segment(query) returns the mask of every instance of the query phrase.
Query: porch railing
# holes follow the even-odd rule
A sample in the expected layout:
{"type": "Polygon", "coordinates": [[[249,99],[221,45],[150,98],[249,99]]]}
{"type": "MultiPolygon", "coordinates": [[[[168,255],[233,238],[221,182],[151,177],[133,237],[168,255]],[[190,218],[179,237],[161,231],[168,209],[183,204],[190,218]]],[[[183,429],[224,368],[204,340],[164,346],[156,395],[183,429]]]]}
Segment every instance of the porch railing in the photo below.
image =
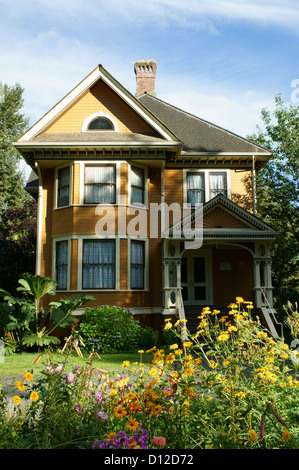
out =
{"type": "Polygon", "coordinates": [[[275,314],[275,311],[269,302],[265,291],[263,287],[259,287],[263,298],[263,306],[261,306],[261,309],[271,332],[274,336],[278,335],[276,330],[275,325],[280,326],[281,332],[281,337],[282,339],[284,335],[283,330],[283,323],[277,321],[275,314]],[[273,327],[274,329],[276,331],[273,331],[273,327]]]}

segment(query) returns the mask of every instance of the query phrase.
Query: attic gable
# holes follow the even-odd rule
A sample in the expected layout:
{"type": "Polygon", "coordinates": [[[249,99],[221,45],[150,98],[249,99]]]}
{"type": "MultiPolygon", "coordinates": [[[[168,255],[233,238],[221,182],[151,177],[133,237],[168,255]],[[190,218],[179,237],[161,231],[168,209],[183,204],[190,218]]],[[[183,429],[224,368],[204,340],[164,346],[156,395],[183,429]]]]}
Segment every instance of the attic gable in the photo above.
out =
{"type": "Polygon", "coordinates": [[[106,110],[113,111],[119,121],[122,132],[134,132],[133,129],[138,129],[137,134],[141,131],[146,135],[155,135],[168,141],[173,141],[178,142],[177,137],[160,121],[118,82],[100,65],[95,69],[22,136],[18,142],[34,141],[35,137],[42,133],[69,133],[82,131],[82,120],[83,116],[87,117],[94,112],[99,111],[99,107],[106,110]]]}

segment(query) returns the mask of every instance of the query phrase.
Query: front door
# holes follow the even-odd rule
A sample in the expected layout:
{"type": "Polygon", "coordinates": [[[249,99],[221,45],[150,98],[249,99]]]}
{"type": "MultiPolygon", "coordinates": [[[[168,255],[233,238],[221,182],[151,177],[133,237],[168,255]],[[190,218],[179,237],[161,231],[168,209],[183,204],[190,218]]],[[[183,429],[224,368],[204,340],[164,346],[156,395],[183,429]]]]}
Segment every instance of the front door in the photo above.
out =
{"type": "Polygon", "coordinates": [[[212,282],[211,259],[210,255],[208,252],[189,250],[182,256],[181,271],[181,280],[182,294],[184,305],[188,306],[195,305],[208,305],[212,304],[212,282]]]}

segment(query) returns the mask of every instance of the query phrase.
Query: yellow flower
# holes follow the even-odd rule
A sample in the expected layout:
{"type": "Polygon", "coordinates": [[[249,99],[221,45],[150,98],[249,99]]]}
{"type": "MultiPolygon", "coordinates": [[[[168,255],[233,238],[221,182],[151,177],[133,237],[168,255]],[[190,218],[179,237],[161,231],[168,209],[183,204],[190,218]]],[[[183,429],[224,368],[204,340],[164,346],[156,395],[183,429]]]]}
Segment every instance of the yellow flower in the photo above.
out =
{"type": "Polygon", "coordinates": [[[127,428],[130,432],[134,432],[139,428],[139,424],[137,420],[132,418],[131,417],[128,421],[127,425],[126,426],[127,428]]]}
{"type": "Polygon", "coordinates": [[[287,429],[285,428],[282,435],[281,439],[284,441],[287,441],[289,439],[290,435],[287,429]]]}
{"type": "Polygon", "coordinates": [[[125,409],[124,409],[122,405],[118,405],[113,411],[114,416],[117,418],[123,418],[127,413],[125,409]]]}
{"type": "Polygon", "coordinates": [[[139,350],[138,353],[143,354],[144,352],[144,350],[139,350]]]}
{"type": "Polygon", "coordinates": [[[261,339],[267,338],[267,333],[262,331],[258,333],[258,337],[261,339]]]}
{"type": "Polygon", "coordinates": [[[31,400],[34,402],[36,402],[39,398],[39,396],[37,392],[33,391],[32,391],[30,395],[31,400]]]}
{"type": "Polygon", "coordinates": [[[130,363],[130,362],[126,360],[127,361],[123,361],[122,366],[122,367],[126,368],[124,367],[129,367],[130,363]]]}
{"type": "Polygon", "coordinates": [[[236,302],[237,304],[244,303],[244,299],[241,297],[236,297],[236,302]]]}
{"type": "Polygon", "coordinates": [[[114,389],[110,391],[110,397],[112,397],[116,395],[117,395],[117,391],[114,389]]]}
{"type": "Polygon", "coordinates": [[[179,349],[175,350],[175,355],[181,355],[183,353],[182,349],[179,349]]]}
{"type": "Polygon", "coordinates": [[[229,326],[228,331],[230,332],[237,331],[237,328],[234,326],[229,326]]]}
{"type": "Polygon", "coordinates": [[[228,332],[223,332],[218,336],[217,340],[220,341],[227,341],[229,338],[230,337],[228,332]]]}
{"type": "Polygon", "coordinates": [[[169,349],[173,350],[178,349],[178,345],[177,344],[173,344],[169,346],[169,349]]]}
{"type": "Polygon", "coordinates": [[[33,375],[29,372],[27,372],[24,374],[24,378],[29,381],[31,381],[33,379],[33,375]]]}
{"type": "Polygon", "coordinates": [[[258,438],[257,433],[253,430],[249,430],[248,433],[248,440],[252,443],[256,442],[258,438]]]}
{"type": "Polygon", "coordinates": [[[175,355],[171,353],[167,355],[166,358],[166,364],[171,364],[173,363],[175,359],[175,355]]]}
{"type": "Polygon", "coordinates": [[[13,403],[18,404],[22,403],[21,402],[21,397],[19,396],[14,396],[13,399],[13,403]]]}
{"type": "Polygon", "coordinates": [[[187,341],[183,343],[183,346],[187,348],[191,346],[192,346],[192,342],[191,341],[187,341]]]}
{"type": "Polygon", "coordinates": [[[164,329],[164,330],[168,330],[172,328],[172,324],[169,322],[165,324],[164,329]]]}
{"type": "Polygon", "coordinates": [[[107,437],[107,440],[114,440],[117,434],[115,433],[117,432],[110,432],[107,437]]]}
{"type": "Polygon", "coordinates": [[[288,357],[288,354],[286,353],[282,353],[280,356],[280,358],[285,359],[289,358],[288,357]]]}
{"type": "Polygon", "coordinates": [[[218,363],[214,362],[216,361],[211,360],[210,363],[212,368],[215,369],[218,367],[218,363]]]}
{"type": "Polygon", "coordinates": [[[18,380],[16,383],[17,388],[21,391],[24,391],[25,390],[25,386],[21,380],[18,380]]]}

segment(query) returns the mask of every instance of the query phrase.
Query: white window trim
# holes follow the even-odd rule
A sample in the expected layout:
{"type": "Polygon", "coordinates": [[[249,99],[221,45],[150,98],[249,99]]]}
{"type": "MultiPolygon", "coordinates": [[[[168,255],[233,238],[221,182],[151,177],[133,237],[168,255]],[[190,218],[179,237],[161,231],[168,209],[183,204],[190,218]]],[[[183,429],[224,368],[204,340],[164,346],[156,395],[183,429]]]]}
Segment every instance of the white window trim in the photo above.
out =
{"type": "Polygon", "coordinates": [[[114,236],[114,235],[102,237],[92,234],[84,235],[76,235],[75,239],[78,239],[78,255],[77,278],[77,290],[81,292],[112,292],[120,290],[120,239],[114,236]],[[99,240],[111,239],[115,240],[115,289],[83,289],[83,241],[86,240],[92,240],[90,239],[99,240]]]}
{"type": "Polygon", "coordinates": [[[127,253],[127,278],[128,282],[127,287],[128,291],[138,292],[142,292],[150,290],[149,289],[149,239],[146,237],[128,237],[127,253]],[[145,242],[144,251],[145,256],[144,263],[144,288],[142,289],[131,289],[131,242],[132,240],[141,241],[145,242]]]}
{"type": "Polygon", "coordinates": [[[224,173],[226,174],[227,186],[227,196],[230,200],[231,196],[231,189],[230,170],[228,169],[212,169],[214,170],[209,169],[187,168],[188,169],[183,169],[183,202],[187,204],[187,195],[188,191],[187,182],[187,173],[204,173],[205,191],[205,202],[209,201],[210,200],[209,181],[209,174],[212,173],[224,173]]]}
{"type": "MultiPolygon", "coordinates": [[[[109,162],[107,160],[103,161],[101,160],[99,161],[86,161],[80,162],[80,175],[79,179],[80,183],[79,194],[79,205],[86,206],[98,206],[100,203],[91,203],[93,204],[84,203],[84,193],[85,187],[84,183],[85,179],[85,166],[100,165],[107,165],[109,166],[114,165],[116,168],[116,200],[115,204],[106,204],[106,205],[111,206],[117,206],[121,204],[120,186],[121,186],[121,168],[120,166],[122,162],[117,162],[113,161],[109,162]]],[[[106,206],[105,203],[101,203],[100,202],[101,206],[106,206]]]]}
{"type": "Polygon", "coordinates": [[[73,196],[73,163],[69,163],[67,164],[63,164],[55,167],[54,184],[54,198],[53,205],[55,211],[55,209],[59,210],[72,205],[73,201],[72,194],[73,196]],[[59,208],[57,204],[58,194],[58,174],[59,170],[66,167],[70,167],[70,175],[69,196],[69,204],[65,206],[61,206],[59,208]]]}
{"type": "Polygon", "coordinates": [[[57,252],[56,247],[57,242],[66,241],[68,242],[68,257],[67,278],[67,288],[65,289],[58,289],[58,292],[65,292],[70,291],[70,278],[71,258],[71,237],[69,236],[58,236],[60,237],[55,237],[53,240],[53,247],[52,268],[52,279],[56,281],[57,283],[56,274],[56,256],[57,252]]]}
{"type": "Polygon", "coordinates": [[[99,111],[88,116],[84,121],[82,127],[82,132],[88,132],[92,133],[97,132],[119,132],[119,128],[118,124],[116,120],[112,115],[99,111]],[[114,127],[114,130],[89,130],[88,127],[91,122],[98,117],[102,117],[107,119],[111,121],[114,127]]]}
{"type": "Polygon", "coordinates": [[[128,195],[128,206],[130,206],[138,209],[138,208],[142,209],[144,208],[148,209],[148,167],[145,166],[138,163],[134,164],[128,164],[128,189],[127,187],[128,195]],[[131,168],[134,167],[139,168],[144,170],[144,203],[143,205],[133,204],[131,202],[131,168]]]}

